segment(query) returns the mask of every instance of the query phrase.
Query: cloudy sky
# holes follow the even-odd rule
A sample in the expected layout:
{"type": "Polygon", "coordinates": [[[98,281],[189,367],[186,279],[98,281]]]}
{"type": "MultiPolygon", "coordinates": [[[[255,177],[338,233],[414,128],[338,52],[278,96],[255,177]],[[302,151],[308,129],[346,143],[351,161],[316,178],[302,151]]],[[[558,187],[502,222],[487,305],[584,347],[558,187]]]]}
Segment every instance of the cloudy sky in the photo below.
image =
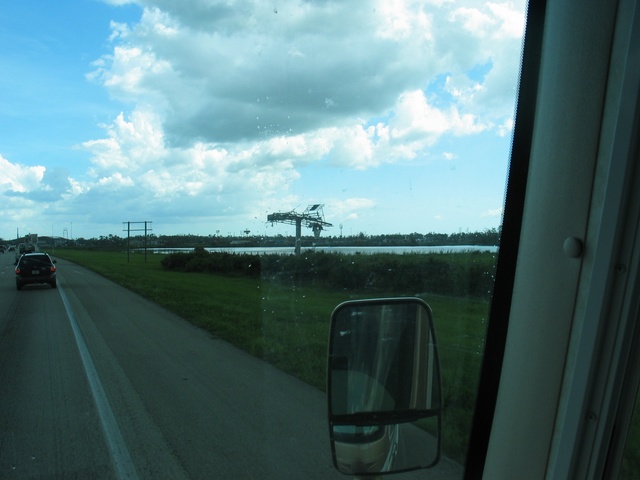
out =
{"type": "Polygon", "coordinates": [[[123,235],[123,222],[149,220],[156,234],[239,234],[246,229],[259,235],[293,234],[293,227],[265,223],[268,213],[305,209],[309,204],[322,203],[326,220],[334,225],[327,235],[480,231],[500,224],[512,129],[524,19],[524,1],[362,0],[24,0],[1,3],[0,18],[0,239],[28,233],[87,238],[110,234],[123,235]]]}

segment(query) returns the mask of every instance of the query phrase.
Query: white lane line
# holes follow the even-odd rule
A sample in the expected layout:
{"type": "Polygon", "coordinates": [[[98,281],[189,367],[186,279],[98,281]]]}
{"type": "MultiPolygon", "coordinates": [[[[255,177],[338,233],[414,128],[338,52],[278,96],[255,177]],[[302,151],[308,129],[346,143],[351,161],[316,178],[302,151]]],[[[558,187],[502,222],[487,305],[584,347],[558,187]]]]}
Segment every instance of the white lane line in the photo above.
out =
{"type": "Polygon", "coordinates": [[[113,461],[118,479],[138,480],[138,476],[121,432],[109,403],[88,349],[70,304],[58,280],[58,289],[73,331],[90,387],[91,391],[99,416],[110,454],[113,461]]]}

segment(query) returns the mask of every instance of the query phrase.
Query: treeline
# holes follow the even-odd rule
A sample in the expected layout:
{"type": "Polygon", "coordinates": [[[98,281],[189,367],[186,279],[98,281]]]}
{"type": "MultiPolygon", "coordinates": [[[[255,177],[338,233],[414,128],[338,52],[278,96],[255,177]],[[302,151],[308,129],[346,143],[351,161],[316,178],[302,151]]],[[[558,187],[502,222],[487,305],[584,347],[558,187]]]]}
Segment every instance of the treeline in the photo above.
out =
{"type": "MultiPolygon", "coordinates": [[[[146,246],[155,248],[236,247],[283,247],[295,245],[295,237],[279,235],[273,236],[232,236],[206,235],[202,236],[189,234],[185,235],[161,235],[149,234],[146,239],[142,236],[133,236],[129,239],[114,235],[103,236],[88,239],[82,238],[64,242],[76,247],[119,248],[126,248],[128,241],[130,246],[138,248],[146,246]]],[[[424,233],[369,235],[362,233],[346,236],[302,236],[301,241],[303,247],[322,246],[451,246],[465,245],[498,246],[501,230],[493,228],[478,232],[438,233],[424,233]]]]}
{"type": "Polygon", "coordinates": [[[208,252],[202,248],[196,248],[191,252],[173,253],[164,257],[161,262],[163,268],[171,270],[262,278],[288,285],[300,286],[309,285],[325,287],[338,290],[383,292],[387,294],[403,294],[410,295],[426,293],[443,295],[489,299],[492,291],[495,261],[495,254],[487,252],[442,253],[420,254],[416,253],[392,254],[349,255],[321,252],[311,252],[300,255],[257,255],[220,252],[208,252]]]}

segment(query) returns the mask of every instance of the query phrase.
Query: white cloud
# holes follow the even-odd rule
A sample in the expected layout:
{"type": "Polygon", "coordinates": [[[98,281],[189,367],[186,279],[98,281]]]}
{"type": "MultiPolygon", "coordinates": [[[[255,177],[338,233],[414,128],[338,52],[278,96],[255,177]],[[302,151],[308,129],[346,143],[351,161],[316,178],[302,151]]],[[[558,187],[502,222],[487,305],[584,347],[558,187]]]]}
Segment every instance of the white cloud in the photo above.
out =
{"type": "Polygon", "coordinates": [[[390,38],[396,40],[404,40],[416,36],[429,40],[433,39],[431,30],[432,16],[425,11],[423,6],[419,2],[399,0],[381,1],[377,3],[377,11],[379,14],[379,26],[376,32],[381,38],[390,38]]]}
{"type": "Polygon", "coordinates": [[[86,141],[83,145],[92,155],[91,160],[95,167],[93,172],[108,172],[114,170],[127,170],[135,172],[141,165],[162,161],[166,155],[163,134],[158,118],[153,113],[135,110],[129,119],[125,119],[123,113],[119,114],[111,125],[102,126],[107,131],[108,138],[86,141]]]}
{"type": "Polygon", "coordinates": [[[446,80],[445,90],[451,94],[460,105],[468,105],[473,102],[474,98],[478,93],[483,91],[485,87],[482,84],[472,80],[467,75],[460,75],[456,76],[448,76],[446,80]]]}
{"type": "Polygon", "coordinates": [[[498,3],[488,2],[479,8],[475,7],[461,7],[454,9],[449,18],[455,22],[460,22],[467,31],[480,38],[491,37],[499,39],[508,38],[521,38],[524,26],[524,17],[523,13],[515,9],[513,3],[498,3]]]}
{"type": "Polygon", "coordinates": [[[115,173],[108,177],[103,177],[98,180],[97,185],[104,187],[109,187],[113,189],[118,189],[122,187],[130,187],[134,185],[133,181],[130,177],[126,177],[119,173],[115,173]]]}
{"type": "Polygon", "coordinates": [[[450,17],[453,22],[457,21],[461,22],[464,28],[475,35],[482,37],[489,35],[493,30],[494,32],[497,23],[496,19],[478,9],[474,8],[460,7],[453,11],[450,17]]]}
{"type": "Polygon", "coordinates": [[[499,136],[504,137],[508,135],[510,135],[513,130],[514,126],[514,122],[513,118],[507,118],[509,119],[505,119],[503,123],[499,126],[497,131],[499,136]]]}
{"type": "Polygon", "coordinates": [[[501,217],[503,213],[503,209],[501,206],[500,208],[488,210],[481,215],[483,217],[501,217]]]}
{"type": "Polygon", "coordinates": [[[46,170],[45,166],[28,166],[12,163],[0,154],[0,171],[2,171],[2,175],[0,178],[0,189],[15,192],[23,193],[38,188],[46,170]]]}
{"type": "Polygon", "coordinates": [[[524,30],[525,22],[525,16],[523,12],[516,9],[512,3],[498,3],[488,2],[487,7],[499,21],[500,28],[497,34],[499,37],[506,38],[520,39],[524,30]]]}
{"type": "MultiPolygon", "coordinates": [[[[482,7],[462,7],[454,9],[448,4],[439,7],[416,1],[379,2],[374,8],[364,8],[360,2],[318,3],[279,2],[276,14],[259,2],[191,2],[190,8],[183,8],[173,2],[148,0],[140,3],[145,9],[140,23],[128,28],[114,24],[116,44],[111,55],[103,56],[91,78],[99,81],[117,98],[132,99],[159,107],[166,136],[173,145],[188,145],[196,141],[225,142],[275,135],[304,133],[349,119],[373,115],[392,107],[400,94],[421,88],[441,64],[439,49],[444,48],[442,36],[458,26],[476,36],[485,37],[484,32],[517,31],[517,20],[523,16],[507,4],[488,4],[482,7]],[[353,21],[354,11],[360,21],[353,21]]],[[[492,39],[471,48],[462,34],[456,42],[454,30],[454,42],[446,48],[453,52],[471,51],[474,56],[460,55],[468,60],[461,68],[471,68],[475,62],[487,62],[486,54],[499,39],[492,39]]]]}
{"type": "Polygon", "coordinates": [[[334,200],[328,203],[331,213],[330,220],[338,223],[343,222],[356,220],[365,212],[370,212],[376,205],[375,200],[368,198],[349,198],[342,200],[334,200]]]}
{"type": "Polygon", "coordinates": [[[435,144],[443,134],[450,133],[457,136],[478,134],[489,127],[480,123],[476,115],[469,113],[460,113],[456,106],[452,106],[445,110],[438,109],[430,105],[422,91],[412,91],[401,95],[396,110],[396,116],[392,123],[392,136],[394,140],[423,139],[424,146],[435,144]]]}

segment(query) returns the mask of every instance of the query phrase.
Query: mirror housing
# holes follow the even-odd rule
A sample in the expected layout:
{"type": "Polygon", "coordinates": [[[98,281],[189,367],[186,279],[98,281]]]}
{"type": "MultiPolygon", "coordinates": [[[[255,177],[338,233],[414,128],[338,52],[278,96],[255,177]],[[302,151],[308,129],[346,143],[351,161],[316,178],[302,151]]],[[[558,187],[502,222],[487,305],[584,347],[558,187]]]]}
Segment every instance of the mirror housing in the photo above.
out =
{"type": "Polygon", "coordinates": [[[392,298],[344,302],[336,307],[331,317],[328,360],[327,389],[329,426],[334,466],[343,473],[354,475],[368,475],[400,472],[435,466],[441,455],[442,396],[439,361],[431,308],[419,298],[392,298]]]}

